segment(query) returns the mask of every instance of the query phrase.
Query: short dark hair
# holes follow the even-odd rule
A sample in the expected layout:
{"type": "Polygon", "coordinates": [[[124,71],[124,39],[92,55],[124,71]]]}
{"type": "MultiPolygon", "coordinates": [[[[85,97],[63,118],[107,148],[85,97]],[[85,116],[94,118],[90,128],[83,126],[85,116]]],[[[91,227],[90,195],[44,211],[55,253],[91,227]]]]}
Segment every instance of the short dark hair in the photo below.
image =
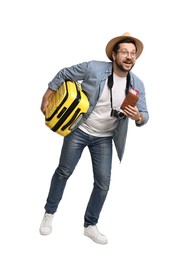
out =
{"type": "Polygon", "coordinates": [[[137,48],[136,43],[133,39],[128,38],[126,38],[116,43],[113,48],[113,52],[117,53],[117,52],[119,49],[121,43],[131,43],[135,45],[136,49],[137,52],[137,48]]]}

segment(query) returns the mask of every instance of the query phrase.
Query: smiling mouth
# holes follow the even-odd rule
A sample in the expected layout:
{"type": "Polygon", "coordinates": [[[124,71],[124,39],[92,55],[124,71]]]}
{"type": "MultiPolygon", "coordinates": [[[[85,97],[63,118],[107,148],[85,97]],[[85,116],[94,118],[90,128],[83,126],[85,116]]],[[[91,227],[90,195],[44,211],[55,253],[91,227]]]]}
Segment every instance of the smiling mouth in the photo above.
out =
{"type": "Polygon", "coordinates": [[[124,62],[124,64],[128,65],[132,65],[132,62],[124,62]]]}

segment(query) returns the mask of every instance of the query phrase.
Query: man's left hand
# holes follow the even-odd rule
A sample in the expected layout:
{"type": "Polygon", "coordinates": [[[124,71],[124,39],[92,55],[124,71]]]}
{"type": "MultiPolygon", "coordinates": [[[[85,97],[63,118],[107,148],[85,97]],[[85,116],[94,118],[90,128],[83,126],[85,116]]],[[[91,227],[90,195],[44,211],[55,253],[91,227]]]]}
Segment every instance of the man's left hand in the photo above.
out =
{"type": "Polygon", "coordinates": [[[140,117],[140,113],[136,105],[135,107],[128,105],[130,106],[125,107],[124,110],[124,114],[130,118],[130,119],[134,120],[138,120],[140,117]]]}

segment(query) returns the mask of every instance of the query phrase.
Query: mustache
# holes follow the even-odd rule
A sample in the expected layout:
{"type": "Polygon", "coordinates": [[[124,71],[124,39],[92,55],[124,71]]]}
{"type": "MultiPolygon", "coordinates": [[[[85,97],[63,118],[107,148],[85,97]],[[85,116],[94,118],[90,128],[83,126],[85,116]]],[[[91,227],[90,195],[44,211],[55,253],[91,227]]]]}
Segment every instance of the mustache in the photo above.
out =
{"type": "Polygon", "coordinates": [[[126,58],[123,62],[123,63],[132,64],[134,63],[132,59],[128,58],[126,58]]]}

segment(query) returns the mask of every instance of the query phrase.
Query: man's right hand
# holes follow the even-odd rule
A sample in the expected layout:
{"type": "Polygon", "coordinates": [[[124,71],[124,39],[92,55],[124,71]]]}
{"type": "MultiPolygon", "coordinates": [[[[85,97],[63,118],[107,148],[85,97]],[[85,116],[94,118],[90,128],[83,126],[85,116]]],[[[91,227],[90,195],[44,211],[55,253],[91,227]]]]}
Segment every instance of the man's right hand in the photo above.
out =
{"type": "Polygon", "coordinates": [[[52,90],[48,88],[44,95],[42,99],[41,107],[40,108],[43,114],[45,115],[46,109],[49,103],[49,101],[51,97],[54,93],[55,91],[52,90]]]}

